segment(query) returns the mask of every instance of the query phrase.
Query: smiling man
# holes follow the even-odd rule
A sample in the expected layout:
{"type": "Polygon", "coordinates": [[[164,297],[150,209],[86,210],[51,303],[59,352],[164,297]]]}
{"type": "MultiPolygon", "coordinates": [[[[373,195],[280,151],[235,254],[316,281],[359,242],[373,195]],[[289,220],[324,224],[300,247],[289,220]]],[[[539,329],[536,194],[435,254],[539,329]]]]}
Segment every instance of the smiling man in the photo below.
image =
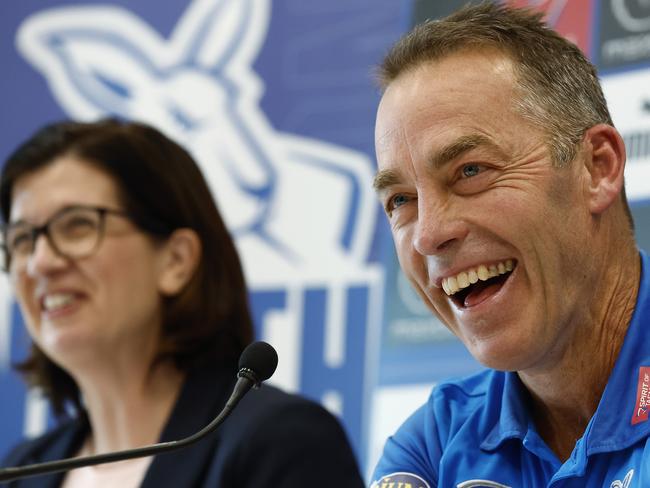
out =
{"type": "Polygon", "coordinates": [[[377,114],[376,145],[378,164],[375,187],[390,224],[400,264],[423,301],[488,369],[472,377],[437,385],[427,402],[388,441],[373,478],[373,486],[452,487],[650,487],[650,423],[645,409],[650,377],[650,260],[637,247],[623,185],[625,148],[609,114],[594,68],[577,48],[544,25],[538,14],[487,3],[464,9],[443,20],[424,23],[398,41],[379,68],[383,95],[377,114]]]}

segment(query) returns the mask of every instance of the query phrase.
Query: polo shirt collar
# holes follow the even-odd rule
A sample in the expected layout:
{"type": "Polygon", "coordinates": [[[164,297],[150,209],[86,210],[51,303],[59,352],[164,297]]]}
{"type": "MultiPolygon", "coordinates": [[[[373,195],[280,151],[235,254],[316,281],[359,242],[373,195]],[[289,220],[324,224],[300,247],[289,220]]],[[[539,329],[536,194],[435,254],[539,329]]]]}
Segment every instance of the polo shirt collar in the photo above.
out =
{"type": "Polygon", "coordinates": [[[490,451],[495,450],[506,440],[516,438],[523,440],[527,433],[529,425],[528,407],[524,398],[523,384],[515,372],[495,372],[491,379],[485,409],[486,417],[485,422],[489,425],[496,413],[496,421],[488,432],[480,446],[482,449],[490,451]]]}

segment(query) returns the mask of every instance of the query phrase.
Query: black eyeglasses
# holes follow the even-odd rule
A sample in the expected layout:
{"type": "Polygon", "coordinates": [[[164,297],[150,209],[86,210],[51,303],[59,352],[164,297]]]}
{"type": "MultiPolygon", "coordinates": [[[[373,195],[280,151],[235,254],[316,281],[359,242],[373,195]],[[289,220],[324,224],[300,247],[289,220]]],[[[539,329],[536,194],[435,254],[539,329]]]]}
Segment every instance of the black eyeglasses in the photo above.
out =
{"type": "Polygon", "coordinates": [[[105,208],[106,207],[77,205],[64,208],[55,214],[41,226],[34,226],[22,221],[7,224],[2,231],[3,243],[3,269],[8,272],[24,268],[35,247],[38,238],[41,234],[46,237],[51,248],[59,255],[70,259],[77,259],[90,256],[97,250],[104,236],[106,215],[110,214],[129,218],[128,214],[121,210],[105,208]]]}

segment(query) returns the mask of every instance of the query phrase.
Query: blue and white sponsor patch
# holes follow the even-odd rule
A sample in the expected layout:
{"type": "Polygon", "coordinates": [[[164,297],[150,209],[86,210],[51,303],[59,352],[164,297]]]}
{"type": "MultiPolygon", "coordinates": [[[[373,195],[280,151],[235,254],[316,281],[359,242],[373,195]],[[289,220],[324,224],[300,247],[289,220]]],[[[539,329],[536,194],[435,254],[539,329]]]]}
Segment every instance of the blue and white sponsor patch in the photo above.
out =
{"type": "Polygon", "coordinates": [[[478,479],[468,480],[457,484],[456,488],[510,488],[509,486],[496,482],[488,480],[478,479]]]}
{"type": "Polygon", "coordinates": [[[374,481],[370,488],[430,488],[430,485],[422,478],[412,473],[400,472],[396,472],[384,476],[377,481],[374,481]]]}

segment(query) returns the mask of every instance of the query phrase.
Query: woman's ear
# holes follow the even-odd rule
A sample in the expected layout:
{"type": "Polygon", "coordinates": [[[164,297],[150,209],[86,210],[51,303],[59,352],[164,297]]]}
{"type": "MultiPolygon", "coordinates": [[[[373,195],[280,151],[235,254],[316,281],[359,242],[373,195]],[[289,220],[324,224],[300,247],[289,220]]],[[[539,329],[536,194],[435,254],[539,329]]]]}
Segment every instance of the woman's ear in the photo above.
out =
{"type": "Polygon", "coordinates": [[[158,281],[158,287],[161,294],[165,296],[172,296],[178,294],[191,279],[200,261],[202,251],[200,238],[194,230],[187,228],[181,228],[175,230],[167,239],[163,245],[161,261],[161,270],[158,281]]]}
{"type": "Polygon", "coordinates": [[[588,174],[588,189],[589,209],[592,214],[601,214],[615,202],[623,189],[625,161],[626,157],[624,144],[621,136],[615,128],[606,124],[599,124],[587,130],[584,139],[586,152],[585,157],[585,164],[588,174]]]}

